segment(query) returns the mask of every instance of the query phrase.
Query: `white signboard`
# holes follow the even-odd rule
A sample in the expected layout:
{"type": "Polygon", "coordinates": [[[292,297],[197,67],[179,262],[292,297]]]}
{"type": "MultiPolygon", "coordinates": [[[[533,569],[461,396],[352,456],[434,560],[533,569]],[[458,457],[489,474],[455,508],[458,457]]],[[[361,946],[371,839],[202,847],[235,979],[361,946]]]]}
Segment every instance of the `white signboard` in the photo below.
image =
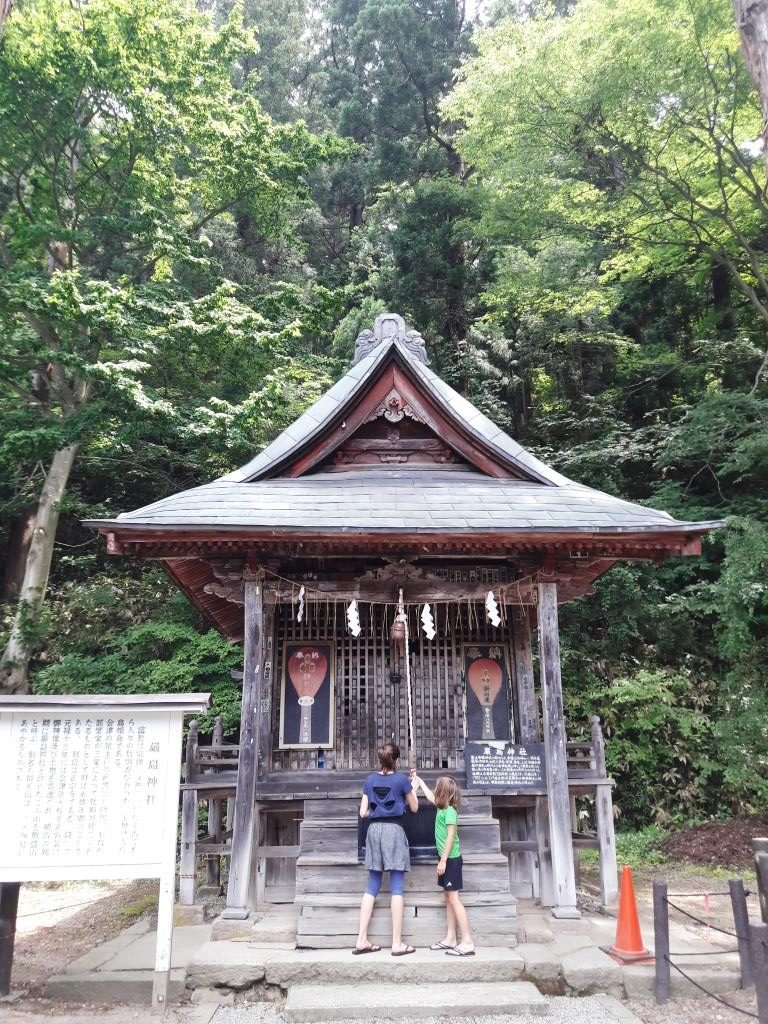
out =
{"type": "Polygon", "coordinates": [[[177,757],[181,713],[129,709],[38,712],[33,709],[0,715],[0,776],[11,784],[5,798],[11,828],[0,832],[0,880],[29,880],[124,877],[137,878],[159,877],[168,829],[175,833],[180,761],[177,757]]]}
{"type": "Polygon", "coordinates": [[[159,878],[158,939],[154,1004],[164,1004],[170,963],[183,713],[204,710],[209,704],[209,694],[123,695],[68,697],[0,697],[0,776],[4,781],[5,828],[0,831],[0,882],[116,878],[159,878]]]}

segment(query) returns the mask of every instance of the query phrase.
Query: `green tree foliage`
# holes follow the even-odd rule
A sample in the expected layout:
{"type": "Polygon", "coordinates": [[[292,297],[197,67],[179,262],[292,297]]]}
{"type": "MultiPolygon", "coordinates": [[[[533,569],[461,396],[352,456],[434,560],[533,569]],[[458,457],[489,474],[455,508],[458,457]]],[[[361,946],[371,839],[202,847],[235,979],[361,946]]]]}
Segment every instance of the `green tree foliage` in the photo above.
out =
{"type": "Polygon", "coordinates": [[[233,69],[254,44],[237,11],[217,29],[186,0],[94,0],[83,5],[37,0],[19,6],[8,19],[0,56],[0,258],[4,274],[0,288],[0,378],[3,382],[6,449],[1,457],[12,470],[6,500],[18,509],[38,501],[38,529],[33,536],[16,615],[2,663],[6,688],[24,687],[30,650],[28,638],[45,592],[58,519],[76,457],[84,445],[101,459],[140,446],[142,432],[184,442],[193,408],[217,391],[229,403],[241,401],[275,365],[295,354],[303,310],[314,304],[310,294],[293,304],[245,294],[224,281],[210,254],[209,229],[225,230],[232,210],[246,212],[253,233],[276,238],[288,229],[287,213],[305,189],[302,177],[335,147],[311,135],[302,124],[278,126],[264,113],[248,84],[234,85],[233,69]]]}
{"type": "Polygon", "coordinates": [[[479,53],[466,66],[444,112],[467,126],[456,144],[477,172],[484,199],[477,229],[495,249],[495,277],[486,290],[487,313],[475,324],[473,343],[479,381],[491,381],[489,399],[518,434],[573,478],[665,509],[683,518],[726,518],[728,529],[706,541],[704,559],[656,567],[615,569],[597,585],[595,596],[563,610],[565,662],[573,723],[597,711],[613,736],[609,755],[620,779],[619,803],[627,818],[640,824],[650,808],[659,821],[682,820],[705,812],[758,806],[766,797],[764,769],[768,761],[764,575],[768,482],[765,472],[765,367],[766,337],[765,182],[759,148],[760,108],[741,58],[730,4],[580,0],[565,18],[551,7],[507,18],[474,39],[479,53]]]}
{"type": "Polygon", "coordinates": [[[152,570],[111,560],[77,525],[78,516],[115,513],[209,479],[252,456],[340,374],[359,330],[386,308],[397,309],[426,335],[434,367],[525,444],[574,479],[690,519],[725,519],[727,527],[707,538],[701,558],[618,566],[596,583],[594,594],[561,610],[568,727],[576,735],[590,713],[603,716],[623,822],[640,826],[753,809],[768,799],[768,597],[768,463],[766,198],[761,105],[745,66],[730,0],[493,0],[481,31],[455,0],[273,0],[190,4],[180,0],[97,0],[84,4],[20,0],[0,41],[0,432],[0,525],[13,555],[59,453],[74,451],[60,499],[49,504],[60,515],[49,605],[22,623],[38,689],[213,689],[229,728],[236,730],[238,694],[228,674],[239,659],[152,570]]]}

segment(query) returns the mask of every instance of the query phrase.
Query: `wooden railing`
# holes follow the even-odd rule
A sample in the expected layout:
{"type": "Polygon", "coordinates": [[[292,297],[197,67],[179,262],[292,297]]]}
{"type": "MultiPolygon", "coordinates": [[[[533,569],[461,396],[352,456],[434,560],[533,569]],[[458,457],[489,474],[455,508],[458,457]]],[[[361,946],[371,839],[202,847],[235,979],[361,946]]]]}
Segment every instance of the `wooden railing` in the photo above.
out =
{"type": "Polygon", "coordinates": [[[206,856],[206,887],[215,892],[221,892],[221,856],[229,856],[231,851],[232,825],[239,745],[223,743],[223,731],[221,718],[216,716],[211,745],[199,745],[198,722],[190,722],[185,753],[184,784],[182,802],[182,829],[180,867],[180,902],[185,905],[194,903],[196,863],[198,856],[206,856]],[[207,836],[198,838],[198,804],[203,799],[207,804],[207,836]],[[223,779],[221,788],[211,789],[210,785],[216,776],[226,772],[229,778],[223,779]],[[201,792],[195,787],[206,784],[206,792],[201,792]]]}

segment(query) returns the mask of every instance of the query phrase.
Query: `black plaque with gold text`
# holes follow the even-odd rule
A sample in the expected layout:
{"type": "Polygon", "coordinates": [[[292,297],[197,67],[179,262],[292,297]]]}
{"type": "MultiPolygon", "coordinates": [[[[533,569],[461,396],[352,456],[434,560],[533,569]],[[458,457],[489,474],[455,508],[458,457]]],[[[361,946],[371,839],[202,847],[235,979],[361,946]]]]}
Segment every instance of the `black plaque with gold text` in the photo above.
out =
{"type": "Polygon", "coordinates": [[[523,745],[511,743],[494,742],[490,743],[468,743],[463,747],[468,788],[533,791],[544,792],[546,788],[546,772],[544,744],[529,744],[523,745]]]}

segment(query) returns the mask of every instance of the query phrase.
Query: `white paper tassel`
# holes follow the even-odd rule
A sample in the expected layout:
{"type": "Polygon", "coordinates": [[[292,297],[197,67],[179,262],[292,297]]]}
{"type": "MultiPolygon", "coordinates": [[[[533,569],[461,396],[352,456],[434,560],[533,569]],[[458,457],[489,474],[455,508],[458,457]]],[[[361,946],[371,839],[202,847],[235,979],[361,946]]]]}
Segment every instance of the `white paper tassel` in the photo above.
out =
{"type": "Polygon", "coordinates": [[[495,599],[493,591],[488,591],[485,604],[488,619],[494,627],[498,627],[501,622],[498,605],[495,599]]]}
{"type": "Polygon", "coordinates": [[[424,604],[421,615],[421,620],[424,633],[429,640],[433,640],[436,634],[433,618],[429,604],[424,604]]]}
{"type": "Polygon", "coordinates": [[[304,602],[305,588],[302,584],[298,593],[298,609],[296,618],[297,622],[301,622],[303,618],[304,612],[304,602]]]}
{"type": "Polygon", "coordinates": [[[356,599],[353,599],[347,607],[346,611],[347,623],[349,631],[354,637],[359,637],[361,630],[358,607],[356,599]]]}

